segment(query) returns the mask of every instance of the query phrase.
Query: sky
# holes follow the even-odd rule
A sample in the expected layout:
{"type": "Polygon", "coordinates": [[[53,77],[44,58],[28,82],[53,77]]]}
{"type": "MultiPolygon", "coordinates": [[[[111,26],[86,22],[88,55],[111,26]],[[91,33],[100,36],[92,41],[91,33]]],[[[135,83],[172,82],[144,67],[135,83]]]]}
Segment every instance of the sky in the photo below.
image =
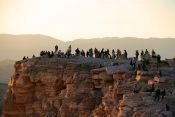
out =
{"type": "Polygon", "coordinates": [[[61,40],[65,41],[82,38],[110,37],[140,37],[144,38],[155,37],[175,37],[175,0],[0,0],[0,34],[41,34],[48,35],[61,40]]]}

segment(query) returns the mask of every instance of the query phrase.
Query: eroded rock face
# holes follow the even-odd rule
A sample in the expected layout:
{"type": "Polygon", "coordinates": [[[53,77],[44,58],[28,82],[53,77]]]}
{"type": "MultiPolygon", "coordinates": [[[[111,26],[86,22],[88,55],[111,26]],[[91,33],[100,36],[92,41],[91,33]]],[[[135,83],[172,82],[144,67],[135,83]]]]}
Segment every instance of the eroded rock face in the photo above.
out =
{"type": "Polygon", "coordinates": [[[168,92],[164,100],[160,102],[155,102],[153,97],[154,93],[146,92],[154,82],[156,87],[157,85],[173,89],[174,86],[171,79],[167,76],[165,82],[161,82],[155,83],[153,78],[150,74],[156,71],[152,71],[148,72],[138,71],[135,75],[134,71],[130,71],[129,66],[125,65],[99,68],[95,67],[90,64],[81,63],[64,58],[35,58],[16,62],[15,67],[15,72],[8,83],[8,87],[4,96],[4,105],[2,117],[149,117],[173,117],[175,99],[168,92]],[[164,83],[170,83],[167,85],[164,83]],[[123,66],[127,66],[126,68],[123,66]]]}
{"type": "MultiPolygon", "coordinates": [[[[8,88],[6,92],[4,97],[5,99],[5,103],[2,116],[7,117],[31,117],[35,116],[40,117],[38,116],[49,117],[67,117],[74,116],[74,117],[81,116],[79,117],[86,116],[90,116],[91,112],[99,102],[95,100],[100,100],[100,96],[96,95],[101,93],[96,93],[94,89],[94,84],[93,84],[90,72],[90,66],[71,62],[64,61],[59,61],[59,59],[53,58],[52,59],[46,58],[35,58],[37,59],[32,59],[21,61],[16,62],[15,67],[15,72],[8,84],[8,88]]],[[[101,91],[96,91],[99,92],[101,91]]]]}

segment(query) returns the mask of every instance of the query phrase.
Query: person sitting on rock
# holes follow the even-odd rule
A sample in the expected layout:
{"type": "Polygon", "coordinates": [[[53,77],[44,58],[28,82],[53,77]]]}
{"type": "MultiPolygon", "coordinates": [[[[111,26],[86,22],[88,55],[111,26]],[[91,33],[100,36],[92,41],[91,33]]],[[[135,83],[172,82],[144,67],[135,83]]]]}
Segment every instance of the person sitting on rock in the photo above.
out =
{"type": "Polygon", "coordinates": [[[153,100],[158,101],[159,101],[160,97],[160,89],[158,88],[155,92],[155,99],[153,100]]]}
{"type": "Polygon", "coordinates": [[[27,58],[24,56],[23,59],[24,60],[27,58]]]}

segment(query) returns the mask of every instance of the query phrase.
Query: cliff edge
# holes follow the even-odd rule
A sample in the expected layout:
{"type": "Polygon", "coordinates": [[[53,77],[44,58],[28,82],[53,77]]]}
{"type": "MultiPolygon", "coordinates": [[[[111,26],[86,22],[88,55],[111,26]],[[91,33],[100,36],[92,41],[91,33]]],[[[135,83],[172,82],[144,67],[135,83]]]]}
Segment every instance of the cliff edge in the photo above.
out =
{"type": "Polygon", "coordinates": [[[167,91],[173,91],[175,87],[173,83],[175,83],[174,77],[167,73],[167,72],[171,73],[174,67],[168,67],[168,70],[164,65],[160,68],[166,70],[166,72],[162,72],[163,77],[157,81],[154,77],[155,71],[140,71],[134,72],[131,68],[128,60],[123,60],[117,61],[118,65],[112,66],[111,65],[112,60],[99,59],[79,57],[69,58],[47,58],[37,57],[39,58],[28,59],[16,62],[14,66],[15,68],[15,72],[8,83],[8,87],[4,95],[4,105],[2,117],[149,117],[173,117],[175,114],[175,99],[171,93],[167,91]],[[158,102],[154,100],[154,93],[149,92],[150,83],[156,86],[166,88],[167,92],[165,98],[158,102]]]}

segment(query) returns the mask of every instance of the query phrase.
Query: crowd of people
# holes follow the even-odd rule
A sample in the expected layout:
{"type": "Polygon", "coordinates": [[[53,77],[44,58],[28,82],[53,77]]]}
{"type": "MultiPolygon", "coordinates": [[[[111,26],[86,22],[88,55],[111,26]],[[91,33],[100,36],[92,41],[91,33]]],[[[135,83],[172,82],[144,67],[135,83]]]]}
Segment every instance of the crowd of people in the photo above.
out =
{"type": "MultiPolygon", "coordinates": [[[[103,58],[112,59],[128,59],[128,54],[126,50],[125,49],[122,54],[122,51],[119,49],[116,50],[116,52],[113,48],[111,52],[111,54],[109,49],[106,49],[106,50],[103,48],[100,50],[96,48],[91,48],[86,51],[82,49],[76,48],[74,53],[72,52],[72,48],[70,44],[66,52],[65,53],[63,52],[59,49],[58,50],[58,45],[56,45],[54,51],[41,51],[40,54],[41,58],[42,56],[53,57],[53,56],[60,57],[64,57],[77,56],[81,56],[95,58],[100,58],[105,59],[103,58]]],[[[152,55],[150,55],[147,49],[146,49],[144,53],[143,49],[140,54],[138,50],[136,50],[134,59],[138,60],[139,59],[139,54],[142,60],[144,57],[152,56],[153,57],[160,57],[160,55],[156,55],[155,51],[153,49],[152,51],[152,55]]]]}
{"type": "MultiPolygon", "coordinates": [[[[128,58],[128,54],[126,50],[125,49],[122,54],[122,51],[119,49],[116,50],[112,49],[111,54],[109,49],[105,49],[103,48],[100,50],[96,48],[91,48],[86,51],[82,49],[76,48],[74,52],[72,52],[72,48],[70,44],[66,52],[62,52],[61,49],[58,48],[58,45],[55,45],[55,50],[53,51],[46,51],[42,50],[40,53],[40,57],[47,57],[51,58],[53,57],[68,58],[72,56],[80,56],[93,58],[110,59],[115,59],[120,60],[120,59],[124,60],[125,59],[129,59],[130,61],[130,65],[131,65],[133,70],[139,69],[143,70],[147,70],[147,66],[149,63],[149,59],[150,57],[155,58],[157,58],[157,62],[160,63],[160,60],[161,58],[159,54],[158,56],[154,50],[152,50],[151,55],[147,49],[145,51],[141,50],[140,54],[138,50],[135,51],[135,57],[131,58],[128,58]],[[142,64],[138,64],[139,55],[140,55],[141,63],[142,64]]],[[[24,56],[23,59],[24,60],[29,58],[24,56]]],[[[36,57],[35,56],[34,54],[32,58],[36,57]]]]}

